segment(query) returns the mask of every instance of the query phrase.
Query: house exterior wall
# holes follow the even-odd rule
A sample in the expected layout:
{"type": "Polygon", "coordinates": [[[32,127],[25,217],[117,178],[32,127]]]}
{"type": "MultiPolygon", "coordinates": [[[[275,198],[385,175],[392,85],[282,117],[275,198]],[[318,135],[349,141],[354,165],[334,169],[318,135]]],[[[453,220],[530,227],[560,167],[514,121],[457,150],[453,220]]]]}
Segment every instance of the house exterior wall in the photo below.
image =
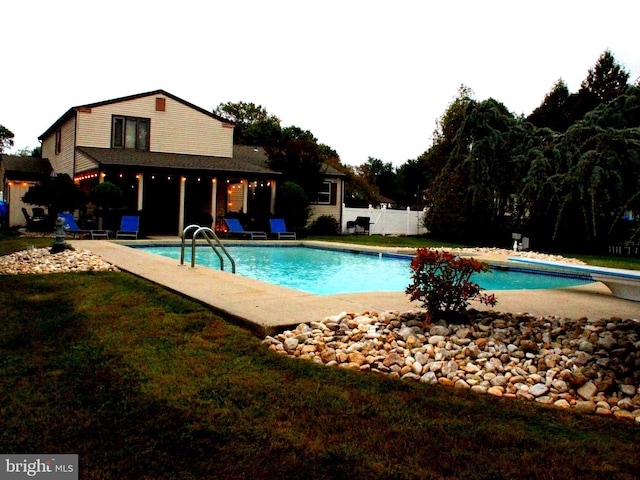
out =
{"type": "Polygon", "coordinates": [[[343,181],[340,179],[326,179],[326,181],[336,184],[336,193],[335,204],[310,204],[310,211],[309,224],[313,223],[314,220],[321,216],[327,215],[334,217],[340,225],[342,218],[343,188],[343,181]]]}
{"type": "Polygon", "coordinates": [[[150,151],[155,152],[231,157],[233,153],[233,128],[225,125],[229,125],[162,94],[156,94],[115,103],[94,107],[90,109],[78,109],[78,136],[76,145],[104,148],[111,148],[112,115],[118,115],[150,119],[150,151]],[[164,98],[165,106],[164,111],[156,111],[156,98],[164,98]]]}
{"type": "Polygon", "coordinates": [[[97,169],[97,165],[95,161],[91,159],[81,152],[77,150],[75,161],[76,165],[75,172],[77,174],[97,169]]]}
{"type": "Polygon", "coordinates": [[[22,201],[22,197],[27,193],[29,189],[34,183],[32,182],[11,182],[5,194],[5,199],[9,204],[8,226],[11,228],[14,227],[24,227],[27,223],[22,211],[22,208],[26,208],[30,214],[33,206],[25,203],[22,201]]]}
{"type": "Polygon", "coordinates": [[[56,154],[56,132],[52,133],[42,141],[42,157],[48,159],[53,169],[57,173],[63,173],[73,177],[74,171],[74,158],[76,127],[76,118],[72,117],[60,126],[61,142],[60,152],[56,154]]]}

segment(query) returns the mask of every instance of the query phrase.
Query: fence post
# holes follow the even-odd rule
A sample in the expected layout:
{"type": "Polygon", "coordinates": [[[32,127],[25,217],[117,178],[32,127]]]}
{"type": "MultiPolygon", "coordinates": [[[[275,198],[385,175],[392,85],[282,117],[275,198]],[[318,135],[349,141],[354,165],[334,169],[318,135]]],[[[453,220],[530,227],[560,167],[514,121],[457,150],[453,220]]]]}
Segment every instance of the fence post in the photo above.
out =
{"type": "Polygon", "coordinates": [[[384,203],[381,207],[382,223],[382,235],[386,235],[386,206],[384,203]]]}
{"type": "Polygon", "coordinates": [[[342,205],[342,209],[340,219],[341,217],[341,233],[345,233],[346,231],[346,225],[347,221],[345,216],[346,210],[346,205],[343,201],[342,205]]]}

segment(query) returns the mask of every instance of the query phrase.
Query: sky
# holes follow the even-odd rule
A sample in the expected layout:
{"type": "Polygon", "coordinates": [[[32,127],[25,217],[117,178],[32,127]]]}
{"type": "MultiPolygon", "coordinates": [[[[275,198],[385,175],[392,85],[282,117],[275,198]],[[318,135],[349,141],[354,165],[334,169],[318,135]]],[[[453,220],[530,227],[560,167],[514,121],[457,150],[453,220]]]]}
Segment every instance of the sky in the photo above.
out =
{"type": "Polygon", "coordinates": [[[0,84],[0,123],[15,134],[12,151],[39,146],[38,137],[71,107],[161,89],[209,111],[226,102],[253,102],[279,118],[283,127],[293,125],[311,132],[320,142],[336,150],[344,165],[363,165],[370,156],[398,166],[428,150],[438,121],[463,84],[473,91],[478,102],[493,97],[516,115],[527,115],[538,106],[560,77],[574,93],[603,52],[608,48],[634,81],[640,77],[640,43],[637,32],[640,4],[637,0],[540,0],[533,2],[490,0],[397,0],[393,2],[373,0],[182,0],[178,2],[135,0],[86,1],[16,0],[3,3],[0,31],[4,51],[0,84]]]}

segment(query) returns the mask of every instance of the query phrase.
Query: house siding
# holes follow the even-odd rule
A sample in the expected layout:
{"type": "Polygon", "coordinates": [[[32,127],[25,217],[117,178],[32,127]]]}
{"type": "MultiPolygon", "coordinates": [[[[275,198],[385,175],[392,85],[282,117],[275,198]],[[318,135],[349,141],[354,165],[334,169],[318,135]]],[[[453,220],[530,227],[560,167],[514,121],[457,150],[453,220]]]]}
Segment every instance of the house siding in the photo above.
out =
{"type": "Polygon", "coordinates": [[[74,116],[60,126],[61,134],[61,148],[59,153],[55,153],[56,135],[55,131],[42,141],[42,157],[48,159],[54,171],[58,173],[67,174],[73,177],[74,171],[74,150],[76,130],[76,118],[74,116]]]}
{"type": "Polygon", "coordinates": [[[157,94],[112,104],[94,107],[89,110],[78,110],[79,124],[77,145],[110,149],[111,141],[112,115],[120,115],[150,119],[150,150],[154,152],[175,153],[212,156],[233,157],[233,129],[222,122],[171,98],[161,94],[157,94]],[[156,111],[156,97],[165,99],[165,111],[156,111]]]}
{"type": "Polygon", "coordinates": [[[339,222],[341,222],[341,213],[343,200],[342,195],[343,188],[342,187],[342,180],[328,179],[326,180],[336,184],[336,199],[335,204],[328,205],[324,204],[310,204],[310,213],[309,224],[313,223],[314,220],[321,216],[327,215],[335,218],[339,222]]]}
{"type": "Polygon", "coordinates": [[[97,163],[91,159],[83,153],[77,150],[76,155],[76,174],[89,171],[94,170],[98,167],[97,163]]]}

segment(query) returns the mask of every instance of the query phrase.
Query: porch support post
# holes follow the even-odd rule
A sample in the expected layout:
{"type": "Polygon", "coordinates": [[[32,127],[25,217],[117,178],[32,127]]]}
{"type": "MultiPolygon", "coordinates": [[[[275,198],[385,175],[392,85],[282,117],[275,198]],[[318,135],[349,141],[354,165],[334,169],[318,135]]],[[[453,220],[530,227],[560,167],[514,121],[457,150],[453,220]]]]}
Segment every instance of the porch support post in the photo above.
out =
{"type": "Polygon", "coordinates": [[[246,215],[248,212],[248,195],[249,187],[248,180],[244,178],[241,182],[243,186],[243,211],[246,215]]]}
{"type": "Polygon", "coordinates": [[[213,177],[212,180],[212,186],[210,204],[212,219],[213,217],[213,225],[211,228],[215,230],[215,227],[217,219],[217,190],[218,186],[217,182],[217,178],[213,177]]]}
{"type": "Polygon", "coordinates": [[[141,172],[136,176],[138,181],[137,200],[137,210],[140,211],[143,209],[143,198],[144,194],[143,190],[144,186],[144,176],[141,172]]]}
{"type": "Polygon", "coordinates": [[[270,202],[270,212],[273,216],[275,214],[275,210],[276,192],[276,183],[273,179],[270,182],[271,189],[270,202]]]}
{"type": "Polygon", "coordinates": [[[185,193],[186,189],[186,177],[182,176],[180,178],[179,208],[178,229],[178,235],[182,235],[184,228],[185,193]]]}

